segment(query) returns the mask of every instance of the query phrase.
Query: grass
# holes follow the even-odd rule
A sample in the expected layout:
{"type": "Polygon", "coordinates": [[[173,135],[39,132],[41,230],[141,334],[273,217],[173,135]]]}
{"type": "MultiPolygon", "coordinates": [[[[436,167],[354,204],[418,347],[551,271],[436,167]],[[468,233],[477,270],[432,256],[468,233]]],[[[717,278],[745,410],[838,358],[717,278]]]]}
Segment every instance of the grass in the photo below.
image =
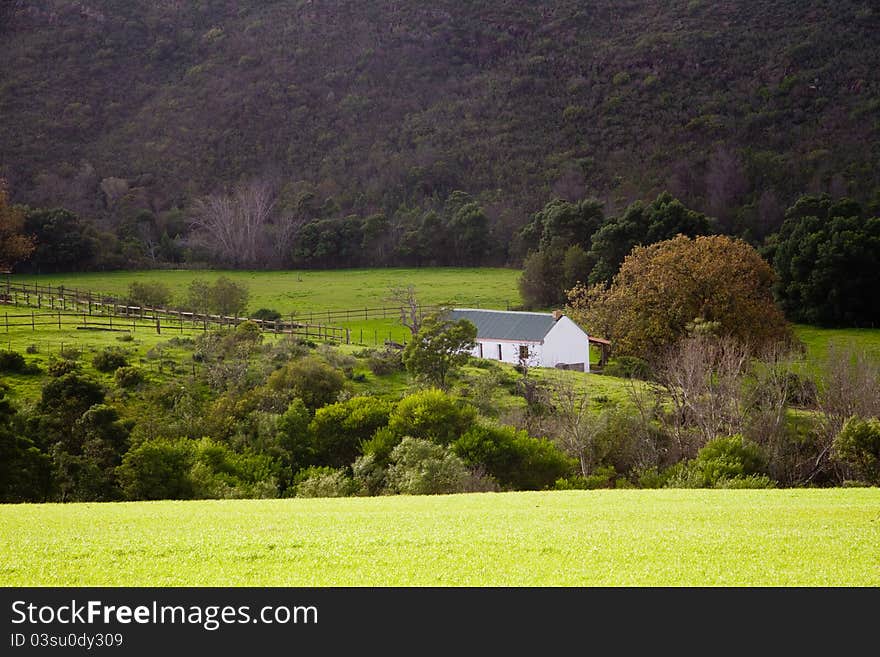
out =
{"type": "Polygon", "coordinates": [[[806,348],[806,361],[816,367],[820,367],[827,359],[829,346],[833,344],[839,347],[852,346],[859,350],[863,350],[876,357],[880,357],[880,329],[831,329],[802,325],[795,325],[795,334],[804,344],[806,348]]]}
{"type": "Polygon", "coordinates": [[[363,498],[0,506],[0,586],[878,586],[880,580],[880,489],[741,490],[617,490],[363,498]]]}
{"type": "Polygon", "coordinates": [[[194,270],[157,270],[126,272],[101,272],[49,275],[14,275],[11,280],[16,283],[33,283],[89,290],[106,294],[125,297],[132,282],[160,281],[168,285],[178,298],[182,299],[189,283],[196,278],[212,281],[221,275],[247,285],[251,294],[249,308],[253,311],[263,307],[275,309],[284,314],[295,312],[300,316],[308,311],[360,309],[394,304],[385,301],[391,287],[413,285],[422,303],[433,304],[451,302],[457,305],[504,309],[521,303],[517,282],[521,272],[515,269],[497,268],[389,268],[383,269],[256,271],[194,270]]]}

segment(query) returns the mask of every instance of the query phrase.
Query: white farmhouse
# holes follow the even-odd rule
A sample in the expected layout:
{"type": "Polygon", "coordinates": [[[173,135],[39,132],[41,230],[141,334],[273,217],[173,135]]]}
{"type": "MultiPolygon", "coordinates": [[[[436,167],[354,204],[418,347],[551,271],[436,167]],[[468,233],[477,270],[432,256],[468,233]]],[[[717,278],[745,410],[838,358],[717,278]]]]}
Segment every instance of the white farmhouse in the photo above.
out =
{"type": "Polygon", "coordinates": [[[477,345],[471,354],[476,357],[516,364],[525,358],[530,366],[547,367],[563,367],[590,372],[590,339],[587,333],[573,321],[560,312],[545,313],[468,309],[453,309],[448,316],[454,321],[466,318],[477,327],[477,345]]]}

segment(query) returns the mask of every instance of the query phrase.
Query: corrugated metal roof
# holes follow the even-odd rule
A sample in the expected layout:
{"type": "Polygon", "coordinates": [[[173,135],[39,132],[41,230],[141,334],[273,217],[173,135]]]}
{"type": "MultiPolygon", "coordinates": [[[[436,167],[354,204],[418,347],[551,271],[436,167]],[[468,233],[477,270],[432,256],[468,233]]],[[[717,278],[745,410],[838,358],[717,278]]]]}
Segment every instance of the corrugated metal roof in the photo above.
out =
{"type": "Polygon", "coordinates": [[[460,319],[466,319],[472,322],[477,328],[477,339],[518,340],[532,342],[541,342],[554,325],[556,321],[551,313],[540,313],[509,311],[502,311],[471,309],[455,309],[450,312],[450,318],[456,321],[460,319]]]}

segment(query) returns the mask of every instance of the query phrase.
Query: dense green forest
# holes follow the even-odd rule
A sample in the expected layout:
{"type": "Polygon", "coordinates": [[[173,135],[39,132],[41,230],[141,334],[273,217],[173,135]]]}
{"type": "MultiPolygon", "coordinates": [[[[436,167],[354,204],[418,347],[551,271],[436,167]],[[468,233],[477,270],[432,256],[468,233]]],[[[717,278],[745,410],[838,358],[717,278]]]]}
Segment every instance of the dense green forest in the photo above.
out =
{"type": "Polygon", "coordinates": [[[880,203],[880,50],[876,46],[880,13],[871,3],[851,1],[554,0],[543,2],[282,1],[11,0],[0,5],[0,176],[7,179],[13,202],[36,208],[63,207],[104,231],[101,266],[145,266],[203,259],[239,266],[297,266],[471,264],[520,264],[531,246],[519,232],[551,200],[599,199],[605,217],[620,216],[636,199],[649,203],[665,189],[689,208],[713,218],[716,229],[758,242],[781,227],[785,211],[805,194],[852,198],[872,217],[880,203]],[[214,235],[204,221],[225,200],[272,227],[254,250],[204,254],[204,237],[214,235]]]}

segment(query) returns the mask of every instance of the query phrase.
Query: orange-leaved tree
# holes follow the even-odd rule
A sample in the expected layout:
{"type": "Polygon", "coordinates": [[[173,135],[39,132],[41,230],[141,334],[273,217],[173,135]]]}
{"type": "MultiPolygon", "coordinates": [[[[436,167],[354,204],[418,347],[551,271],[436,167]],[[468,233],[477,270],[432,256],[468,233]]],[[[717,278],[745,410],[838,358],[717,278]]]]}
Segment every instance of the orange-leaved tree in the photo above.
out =
{"type": "Polygon", "coordinates": [[[25,213],[20,209],[10,204],[6,183],[4,179],[0,178],[0,271],[10,271],[17,263],[27,259],[35,249],[35,243],[33,237],[24,234],[25,213]]]}
{"type": "Polygon", "coordinates": [[[708,330],[720,336],[729,336],[752,348],[761,349],[773,343],[791,341],[791,330],[774,300],[771,289],[775,272],[753,247],[741,240],[719,235],[690,238],[680,235],[672,239],[632,249],[609,287],[579,285],[568,291],[570,315],[595,334],[604,335],[612,340],[615,355],[635,356],[652,362],[663,355],[672,345],[691,331],[708,330]]]}

